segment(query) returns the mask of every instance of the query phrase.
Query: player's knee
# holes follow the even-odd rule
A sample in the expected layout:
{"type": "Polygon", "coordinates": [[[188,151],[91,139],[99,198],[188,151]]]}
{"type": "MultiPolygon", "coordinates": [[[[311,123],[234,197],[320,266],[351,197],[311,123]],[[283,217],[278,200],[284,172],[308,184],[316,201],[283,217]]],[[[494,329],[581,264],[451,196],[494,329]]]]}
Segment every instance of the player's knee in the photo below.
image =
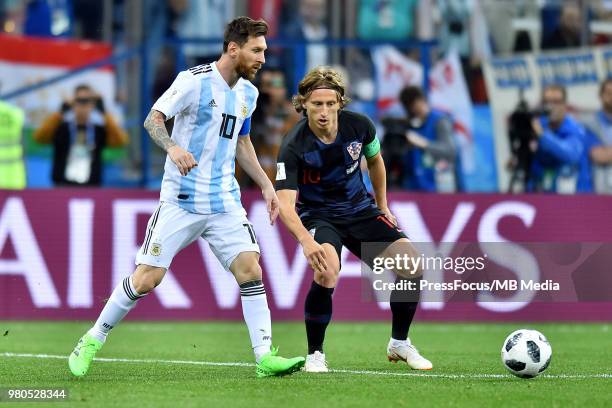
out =
{"type": "MultiPolygon", "coordinates": [[[[417,250],[411,242],[407,238],[402,238],[391,244],[383,254],[386,257],[394,259],[398,256],[402,257],[406,256],[410,259],[416,261],[420,256],[417,250]]],[[[422,262],[408,262],[406,266],[399,269],[394,269],[394,271],[399,277],[410,279],[422,277],[423,272],[423,267],[422,262]]]]}
{"type": "Polygon", "coordinates": [[[145,265],[139,265],[139,266],[133,276],[132,281],[134,287],[139,294],[145,294],[150,292],[161,283],[162,280],[165,273],[165,269],[163,268],[153,267],[145,265]]]}
{"type": "Polygon", "coordinates": [[[231,263],[230,270],[234,275],[238,282],[245,282],[251,280],[255,280],[262,279],[262,270],[259,264],[259,254],[255,252],[243,252],[231,263]]]}
{"type": "Polygon", "coordinates": [[[250,262],[250,263],[243,265],[240,272],[243,281],[257,280],[262,278],[262,270],[258,262],[250,262]]]}
{"type": "Polygon", "coordinates": [[[335,287],[339,276],[339,266],[337,263],[328,261],[328,264],[326,270],[322,272],[315,272],[314,280],[320,285],[326,287],[331,288],[335,287]]]}

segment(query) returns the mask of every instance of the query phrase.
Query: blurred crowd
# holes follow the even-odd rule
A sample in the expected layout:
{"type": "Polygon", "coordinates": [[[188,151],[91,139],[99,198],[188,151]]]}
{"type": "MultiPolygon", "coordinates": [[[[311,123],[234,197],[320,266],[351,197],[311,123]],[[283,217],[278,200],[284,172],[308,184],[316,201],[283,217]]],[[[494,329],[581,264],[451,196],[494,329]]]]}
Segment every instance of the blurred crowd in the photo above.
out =
{"type": "MultiPolygon", "coordinates": [[[[539,106],[532,110],[522,101],[509,119],[512,154],[507,166],[512,175],[509,187],[500,186],[500,190],[515,193],[533,192],[566,194],[587,193],[612,194],[612,79],[606,79],[600,85],[599,94],[601,108],[595,112],[585,113],[572,113],[567,100],[567,89],[561,85],[551,84],[543,89],[539,106]]],[[[445,112],[430,107],[421,89],[410,85],[401,91],[400,98],[406,117],[383,120],[386,132],[383,136],[382,148],[390,186],[415,191],[440,192],[451,192],[464,191],[461,169],[461,156],[458,151],[453,118],[445,112]]]]}
{"type": "MultiPolygon", "coordinates": [[[[82,0],[0,0],[0,31],[6,34],[64,37],[108,42],[119,48],[139,39],[153,42],[168,38],[222,38],[225,22],[237,15],[262,16],[270,25],[269,38],[303,41],[315,41],[338,38],[395,41],[411,39],[438,41],[436,53],[442,56],[451,49],[458,52],[473,102],[487,103],[487,99],[480,62],[492,55],[606,43],[612,38],[612,1],[515,0],[295,0],[143,0],[136,2],[121,0],[92,1],[82,0]],[[134,21],[135,6],[140,13],[140,21],[134,21]]],[[[602,110],[593,115],[574,119],[567,113],[566,92],[563,87],[549,87],[542,93],[542,105],[547,110],[529,117],[529,141],[519,146],[513,145],[512,159],[507,165],[513,175],[512,191],[585,191],[612,192],[612,84],[604,83],[601,90],[602,110]]],[[[445,113],[431,108],[423,91],[418,87],[406,87],[399,97],[406,116],[383,121],[383,148],[391,187],[411,190],[449,192],[462,190],[461,160],[453,134],[453,119],[445,113]]],[[[57,185],[72,184],[100,185],[101,150],[107,146],[123,146],[128,143],[127,135],[104,109],[92,88],[84,85],[75,90],[74,98],[46,120],[33,136],[37,142],[53,144],[53,178],[57,185]],[[78,168],[87,168],[85,175],[75,176],[78,168]]],[[[260,97],[253,121],[252,136],[262,166],[270,178],[274,177],[276,156],[284,133],[301,118],[292,108],[290,98],[297,81],[294,50],[289,47],[270,47],[266,65],[257,78],[260,97]]],[[[360,78],[373,76],[373,66],[368,54],[359,49],[336,49],[312,43],[303,49],[304,70],[320,65],[340,64],[345,67],[353,92],[367,96],[369,92],[358,86],[360,78]]],[[[150,68],[153,100],[162,94],[171,83],[181,62],[172,49],[162,49],[150,68]]],[[[220,52],[220,44],[185,44],[182,65],[191,66],[217,59],[220,52]]],[[[239,172],[237,176],[243,186],[250,186],[249,179],[239,172]]]]}
{"type": "MultiPolygon", "coordinates": [[[[123,0],[90,1],[86,0],[0,0],[0,33],[66,37],[109,42],[119,47],[133,40],[133,24],[140,22],[143,30],[136,35],[153,42],[169,37],[192,38],[222,38],[224,23],[238,14],[264,18],[270,25],[270,38],[316,41],[335,38],[353,38],[367,40],[438,40],[438,51],[441,55],[453,48],[459,53],[472,98],[476,102],[487,102],[480,66],[482,59],[491,55],[545,49],[554,49],[610,42],[612,30],[612,2],[607,0],[294,0],[143,0],[132,2],[123,0]],[[139,21],[134,21],[133,13],[139,13],[139,21]]],[[[321,45],[309,45],[306,51],[305,68],[349,61],[359,67],[359,52],[351,52],[352,58],[321,45]]],[[[190,67],[216,58],[218,44],[191,44],[184,47],[186,62],[190,67]]],[[[156,84],[154,95],[159,95],[171,79],[175,61],[167,61],[173,57],[167,49],[155,66],[156,84]]],[[[289,83],[296,84],[290,50],[270,50],[271,65],[283,69],[289,83]]]]}

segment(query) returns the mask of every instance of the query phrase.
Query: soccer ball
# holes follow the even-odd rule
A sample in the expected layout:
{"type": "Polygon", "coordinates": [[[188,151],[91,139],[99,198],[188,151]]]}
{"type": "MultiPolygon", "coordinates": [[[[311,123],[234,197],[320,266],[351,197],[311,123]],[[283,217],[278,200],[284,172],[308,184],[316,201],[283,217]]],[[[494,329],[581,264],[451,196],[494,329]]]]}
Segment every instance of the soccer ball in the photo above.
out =
{"type": "Polygon", "coordinates": [[[552,349],[548,341],[545,336],[536,330],[520,329],[510,334],[505,340],[501,350],[501,358],[504,365],[512,374],[522,378],[532,378],[537,376],[545,370],[546,370],[550,363],[552,354],[552,349]]]}

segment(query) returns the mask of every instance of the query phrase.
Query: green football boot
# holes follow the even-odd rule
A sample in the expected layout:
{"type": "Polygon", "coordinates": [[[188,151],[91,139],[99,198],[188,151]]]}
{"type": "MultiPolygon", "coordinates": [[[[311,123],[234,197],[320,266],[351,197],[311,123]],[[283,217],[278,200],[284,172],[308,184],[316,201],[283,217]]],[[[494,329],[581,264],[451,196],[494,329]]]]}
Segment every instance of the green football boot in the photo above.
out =
{"type": "Polygon", "coordinates": [[[256,373],[258,378],[273,376],[280,376],[287,375],[300,370],[304,365],[305,361],[304,357],[285,358],[283,357],[277,356],[278,352],[278,348],[272,347],[270,352],[264,355],[261,359],[256,368],[256,373]]]}
{"type": "Polygon", "coordinates": [[[82,377],[87,373],[96,353],[102,348],[103,343],[86,333],[79,341],[69,357],[69,367],[72,374],[78,377],[82,377]]]}

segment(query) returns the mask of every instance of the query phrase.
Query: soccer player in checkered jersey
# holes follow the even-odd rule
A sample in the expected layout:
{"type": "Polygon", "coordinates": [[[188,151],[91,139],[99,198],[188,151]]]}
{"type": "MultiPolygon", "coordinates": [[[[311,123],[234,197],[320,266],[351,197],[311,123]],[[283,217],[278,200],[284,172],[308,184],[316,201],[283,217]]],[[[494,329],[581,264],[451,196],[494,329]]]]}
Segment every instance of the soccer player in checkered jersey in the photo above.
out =
{"type": "Polygon", "coordinates": [[[79,341],[69,359],[70,370],[76,377],[86,374],[96,353],[103,345],[108,334],[135,305],[161,282],[174,256],[182,249],[199,237],[206,239],[222,265],[233,274],[240,288],[243,313],[248,329],[257,365],[256,374],[260,377],[288,374],[300,369],[304,363],[304,357],[286,358],[277,356],[277,350],[271,346],[271,319],[259,264],[259,247],[252,227],[241,204],[239,186],[234,176],[236,159],[247,174],[260,186],[269,211],[270,223],[278,217],[278,200],[273,186],[259,164],[249,136],[251,116],[255,110],[258,91],[251,82],[265,61],[267,25],[263,20],[256,21],[246,17],[240,17],[227,24],[224,36],[223,53],[218,61],[181,72],[168,90],[154,104],[144,124],[152,139],[167,152],[159,206],[150,218],[144,242],[136,257],[136,270],[116,287],[94,325],[79,341]],[[175,120],[171,138],[167,133],[164,122],[174,116],[175,120]]]}
{"type": "MultiPolygon", "coordinates": [[[[341,75],[331,68],[319,67],[310,71],[299,84],[298,93],[293,100],[296,111],[304,113],[304,118],[293,127],[283,141],[277,163],[276,188],[280,203],[280,217],[288,229],[303,247],[303,252],[314,272],[314,279],[305,301],[305,320],[308,348],[304,370],[310,372],[328,372],[323,346],[325,332],[332,315],[332,294],[339,276],[342,245],[372,267],[373,258],[380,256],[395,259],[396,255],[416,257],[417,252],[404,233],[398,228],[396,219],[387,207],[386,192],[386,174],[374,125],[366,116],[341,109],[348,103],[341,75]],[[368,193],[361,178],[360,163],[362,156],[366,158],[375,198],[368,193]],[[362,243],[378,243],[369,251],[363,251],[362,243]]],[[[431,362],[420,355],[407,336],[419,299],[418,283],[423,270],[394,269],[399,283],[410,280],[416,291],[393,290],[390,295],[392,318],[391,338],[387,346],[387,356],[390,361],[405,361],[411,369],[427,370],[432,368],[431,362]]]]}

